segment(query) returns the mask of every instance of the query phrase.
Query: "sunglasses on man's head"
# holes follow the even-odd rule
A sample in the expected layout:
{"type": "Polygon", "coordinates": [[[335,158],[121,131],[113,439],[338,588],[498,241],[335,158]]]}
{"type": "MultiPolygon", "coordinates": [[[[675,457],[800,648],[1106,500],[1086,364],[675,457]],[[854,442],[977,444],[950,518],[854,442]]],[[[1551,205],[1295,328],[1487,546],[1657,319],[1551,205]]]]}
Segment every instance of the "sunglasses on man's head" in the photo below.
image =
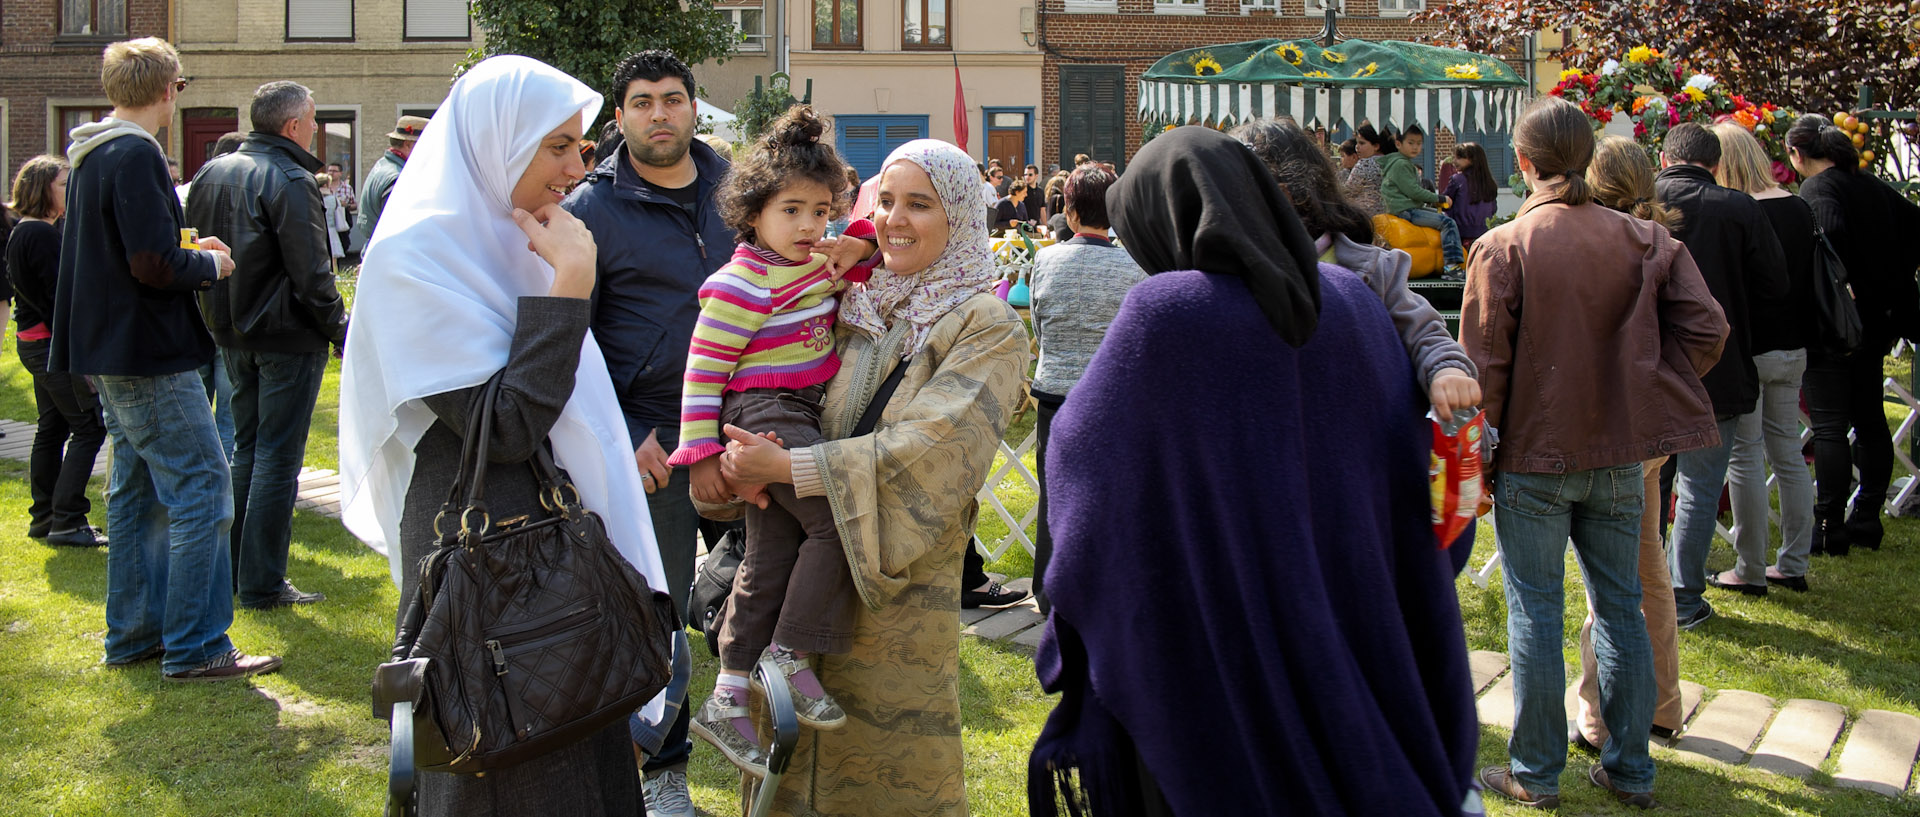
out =
{"type": "Polygon", "coordinates": [[[190,79],[182,77],[173,81],[172,85],[176,93],[182,93],[186,90],[190,83],[190,79]]]}

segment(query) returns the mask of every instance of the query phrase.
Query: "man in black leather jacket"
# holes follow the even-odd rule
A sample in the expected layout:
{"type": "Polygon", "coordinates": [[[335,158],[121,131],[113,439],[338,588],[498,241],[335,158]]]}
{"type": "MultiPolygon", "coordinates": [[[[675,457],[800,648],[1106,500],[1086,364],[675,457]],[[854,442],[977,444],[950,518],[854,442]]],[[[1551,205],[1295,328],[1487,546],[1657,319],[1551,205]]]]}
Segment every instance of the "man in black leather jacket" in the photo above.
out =
{"type": "Polygon", "coordinates": [[[1702,596],[1708,581],[1706,565],[1738,416],[1753,411],[1760,394],[1759,376],[1752,358],[1750,302],[1786,296],[1788,288],[1785,254],[1767,216],[1748,194],[1716,184],[1714,173],[1722,155],[1718,137],[1695,123],[1684,123],[1669,131],[1662,154],[1663,169],[1656,180],[1657,198],[1682,216],[1672,235],[1687,247],[1731,328],[1718,364],[1700,377],[1713,406],[1721,440],[1719,446],[1678,453],[1673,459],[1677,473],[1673,488],[1679,498],[1675,511],[1670,562],[1679,629],[1691,629],[1713,615],[1713,608],[1702,596]]]}
{"type": "Polygon", "coordinates": [[[235,453],[231,464],[235,508],[231,542],[236,590],[241,606],[260,609],[320,601],[323,595],[298,591],[286,579],[292,512],[308,432],[330,345],[338,352],[346,337],[347,315],[335,282],[321,193],[313,174],[323,163],[307,150],[318,128],[311,92],[295,82],[272,82],[257,89],[250,111],[254,129],[236,152],[211,160],[196,176],[187,202],[186,219],[204,235],[222,235],[232,246],[237,274],[211,288],[201,299],[207,325],[224,354],[233,390],[235,453]]]}

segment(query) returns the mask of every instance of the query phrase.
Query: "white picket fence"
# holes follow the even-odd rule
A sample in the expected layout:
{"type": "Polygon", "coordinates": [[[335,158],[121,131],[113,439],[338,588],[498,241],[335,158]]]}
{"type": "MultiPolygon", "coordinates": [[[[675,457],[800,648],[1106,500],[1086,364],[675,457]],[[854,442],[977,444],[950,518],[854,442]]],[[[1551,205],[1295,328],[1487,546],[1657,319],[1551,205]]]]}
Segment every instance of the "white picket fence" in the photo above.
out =
{"type": "MultiPolygon", "coordinates": [[[[1895,479],[1885,506],[1888,512],[1896,516],[1909,506],[1909,501],[1920,488],[1920,470],[1910,455],[1911,442],[1920,418],[1920,403],[1908,389],[1889,376],[1883,383],[1883,393],[1907,406],[1908,415],[1896,428],[1893,435],[1893,444],[1896,466],[1904,470],[1907,476],[1895,479]]],[[[1489,547],[1493,555],[1479,567],[1469,566],[1469,577],[1478,587],[1486,587],[1501,563],[1498,549],[1489,547]]],[[[1730,529],[1716,521],[1716,534],[1727,543],[1732,543],[1739,528],[1730,529]]],[[[1811,437],[1810,421],[1803,412],[1801,418],[1800,444],[1803,448],[1811,437]]],[[[1897,357],[1905,353],[1909,347],[1903,340],[1893,353],[1897,357]]],[[[1777,510],[1769,506],[1769,520],[1773,523],[1780,521],[1777,510]]],[[[1770,474],[1767,482],[1770,492],[1775,484],[1775,477],[1770,474]]],[[[1920,356],[1916,356],[1915,363],[1920,366],[1920,356]]]]}

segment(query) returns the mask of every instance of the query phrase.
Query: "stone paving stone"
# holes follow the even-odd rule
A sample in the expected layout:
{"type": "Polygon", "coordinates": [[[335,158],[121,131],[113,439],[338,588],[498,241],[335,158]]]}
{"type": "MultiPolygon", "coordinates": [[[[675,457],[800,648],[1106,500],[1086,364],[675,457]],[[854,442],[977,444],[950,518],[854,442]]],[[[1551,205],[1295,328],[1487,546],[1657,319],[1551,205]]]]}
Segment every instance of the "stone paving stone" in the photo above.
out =
{"type": "Polygon", "coordinates": [[[1508,667],[1509,661],[1506,655],[1500,653],[1480,650],[1471,652],[1469,658],[1474,691],[1476,695],[1486,690],[1508,667]]]}
{"type": "Polygon", "coordinates": [[[1695,717],[1674,745],[1677,751],[1688,752],[1730,764],[1740,763],[1773,714],[1773,700],[1755,693],[1736,690],[1722,690],[1695,717]]]}
{"type": "Polygon", "coordinates": [[[1706,690],[1702,684],[1680,679],[1679,683],[1682,699],[1682,725],[1686,724],[1696,713],[1706,690]]]}
{"type": "Polygon", "coordinates": [[[1907,790],[1916,755],[1920,755],[1920,719],[1908,714],[1879,710],[1867,710],[1856,722],[1838,761],[1839,767],[1834,777],[1836,786],[1863,789],[1897,797],[1907,790]]]}
{"type": "Polygon", "coordinates": [[[1483,693],[1476,704],[1480,722],[1484,726],[1497,726],[1511,731],[1514,722],[1513,673],[1507,673],[1500,676],[1495,683],[1483,693]]]}
{"type": "Polygon", "coordinates": [[[1046,629],[1044,623],[1027,629],[1014,636],[1010,643],[1031,651],[1037,651],[1040,640],[1046,629]]]}
{"type": "Polygon", "coordinates": [[[336,473],[328,472],[324,473],[302,474],[298,485],[302,491],[315,490],[323,488],[338,486],[341,477],[336,473]]]}
{"type": "Polygon", "coordinates": [[[1845,709],[1836,704],[1808,699],[1791,699],[1776,715],[1748,765],[1785,776],[1805,777],[1817,770],[1831,750],[1845,722],[1845,709]]]}
{"type": "Polygon", "coordinates": [[[977,622],[963,630],[963,634],[970,635],[991,640],[1001,640],[1027,629],[1039,623],[1042,619],[1031,599],[1025,602],[1008,608],[977,622]]]}

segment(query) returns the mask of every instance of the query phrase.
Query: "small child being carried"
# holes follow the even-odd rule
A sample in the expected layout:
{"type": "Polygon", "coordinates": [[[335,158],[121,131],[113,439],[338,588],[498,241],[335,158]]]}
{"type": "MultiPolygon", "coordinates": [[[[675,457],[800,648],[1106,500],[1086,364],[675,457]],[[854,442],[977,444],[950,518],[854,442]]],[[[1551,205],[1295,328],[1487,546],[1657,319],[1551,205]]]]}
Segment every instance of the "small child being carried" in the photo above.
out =
{"type": "MultiPolygon", "coordinates": [[[[789,109],[733,168],[717,194],[721,215],[742,239],[729,263],[706,280],[699,293],[701,311],[690,348],[683,393],[681,442],[668,464],[690,466],[694,498],[722,504],[739,492],[720,473],[718,455],[724,451],[723,424],[775,435],[789,448],[821,443],[820,414],[826,384],[840,367],[833,336],[839,294],[849,283],[867,280],[879,255],[839,275],[822,253],[827,222],[846,208],[846,166],[824,138],[826,126],[809,106],[789,109]]],[[[827,498],[797,496],[791,484],[767,485],[768,507],[746,506],[746,546],[719,630],[720,674],[714,692],[692,718],[690,728],[750,775],[765,775],[765,758],[747,714],[749,672],[768,650],[787,677],[800,722],[821,730],[842,727],[846,714],[821,685],[809,662],[813,653],[839,654],[850,651],[858,599],[827,498]]],[[[873,224],[863,219],[849,224],[844,239],[874,239],[873,224]]]]}

